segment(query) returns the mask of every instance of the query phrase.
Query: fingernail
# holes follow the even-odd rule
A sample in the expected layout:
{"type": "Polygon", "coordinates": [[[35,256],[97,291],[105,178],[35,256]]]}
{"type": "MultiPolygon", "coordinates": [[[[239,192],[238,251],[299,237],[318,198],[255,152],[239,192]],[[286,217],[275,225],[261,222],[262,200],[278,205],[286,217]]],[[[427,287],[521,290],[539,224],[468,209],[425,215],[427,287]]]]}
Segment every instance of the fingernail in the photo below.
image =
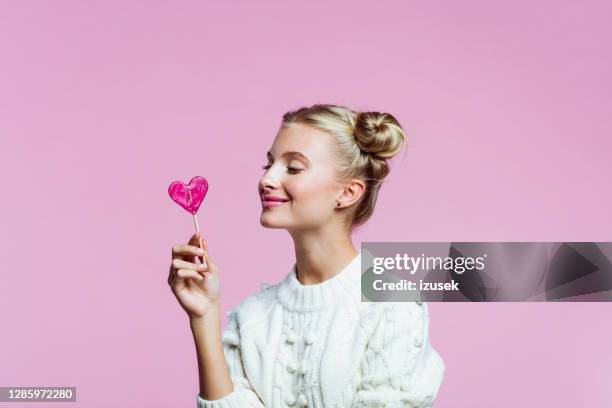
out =
{"type": "Polygon", "coordinates": [[[202,249],[198,249],[197,252],[198,254],[203,256],[204,254],[205,256],[205,251],[202,249]]]}

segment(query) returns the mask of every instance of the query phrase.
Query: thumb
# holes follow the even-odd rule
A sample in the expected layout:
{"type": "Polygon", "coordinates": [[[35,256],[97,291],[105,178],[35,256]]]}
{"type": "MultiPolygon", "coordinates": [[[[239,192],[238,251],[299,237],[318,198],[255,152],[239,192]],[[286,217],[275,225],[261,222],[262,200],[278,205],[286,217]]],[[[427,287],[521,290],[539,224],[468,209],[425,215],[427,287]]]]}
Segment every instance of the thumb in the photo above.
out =
{"type": "Polygon", "coordinates": [[[200,244],[201,242],[202,247],[206,253],[205,257],[206,265],[207,263],[207,268],[209,272],[217,272],[218,268],[214,260],[211,256],[209,250],[208,244],[204,239],[200,238],[199,237],[200,244]]]}

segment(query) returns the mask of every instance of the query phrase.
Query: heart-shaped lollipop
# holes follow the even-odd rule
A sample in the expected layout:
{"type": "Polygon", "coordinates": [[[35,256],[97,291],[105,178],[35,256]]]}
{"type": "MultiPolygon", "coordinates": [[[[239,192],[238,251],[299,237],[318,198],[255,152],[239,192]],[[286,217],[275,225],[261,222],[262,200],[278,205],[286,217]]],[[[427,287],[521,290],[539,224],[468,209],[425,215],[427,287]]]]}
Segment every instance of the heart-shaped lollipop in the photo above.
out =
{"type": "Polygon", "coordinates": [[[178,204],[187,211],[194,215],[196,214],[208,191],[208,183],[206,179],[199,176],[195,176],[190,181],[188,185],[186,185],[180,181],[175,181],[171,183],[168,189],[168,192],[172,200],[178,204]]]}
{"type": "MultiPolygon", "coordinates": [[[[178,204],[187,211],[193,215],[196,230],[199,234],[200,231],[197,219],[196,214],[206,195],[208,190],[208,183],[206,179],[199,176],[195,176],[190,181],[188,185],[186,185],[180,181],[175,181],[171,183],[168,189],[168,192],[172,200],[178,204]]],[[[203,250],[203,245],[201,239],[199,241],[199,245],[203,250]]]]}

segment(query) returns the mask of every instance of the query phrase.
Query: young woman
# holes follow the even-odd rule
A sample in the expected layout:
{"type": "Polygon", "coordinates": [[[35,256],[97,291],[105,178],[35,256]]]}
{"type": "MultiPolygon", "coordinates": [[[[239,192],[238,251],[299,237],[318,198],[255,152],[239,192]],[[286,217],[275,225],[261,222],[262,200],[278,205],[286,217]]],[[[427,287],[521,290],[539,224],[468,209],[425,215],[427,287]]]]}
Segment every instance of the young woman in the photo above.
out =
{"type": "Polygon", "coordinates": [[[261,291],[243,300],[230,314],[227,329],[221,335],[219,269],[202,240],[204,251],[197,248],[200,237],[194,234],[187,244],[173,247],[169,283],[175,296],[189,317],[198,359],[200,392],[196,399],[198,408],[300,407],[431,407],[444,377],[445,364],[429,342],[428,331],[429,318],[427,304],[422,302],[382,303],[360,302],[361,253],[355,249],[350,237],[354,227],[364,223],[372,214],[382,181],[389,171],[387,160],[401,151],[405,136],[399,123],[390,113],[358,112],[336,105],[315,105],[285,114],[279,131],[267,155],[268,162],[258,187],[262,203],[261,224],[265,227],[286,229],[294,242],[296,261],[288,275],[276,285],[262,285],[261,291]]]}

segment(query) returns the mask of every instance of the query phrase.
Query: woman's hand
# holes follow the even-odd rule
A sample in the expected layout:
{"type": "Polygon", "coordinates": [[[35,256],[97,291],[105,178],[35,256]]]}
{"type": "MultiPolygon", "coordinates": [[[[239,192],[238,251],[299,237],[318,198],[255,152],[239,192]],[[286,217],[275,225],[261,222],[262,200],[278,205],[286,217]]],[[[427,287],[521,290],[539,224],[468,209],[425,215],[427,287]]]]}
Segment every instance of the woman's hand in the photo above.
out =
{"type": "Polygon", "coordinates": [[[208,253],[208,247],[206,241],[202,240],[203,251],[196,245],[200,239],[199,233],[195,233],[187,244],[177,245],[172,248],[172,260],[168,280],[171,289],[181,306],[191,318],[201,318],[214,307],[219,306],[220,290],[218,275],[218,269],[208,253]]]}

